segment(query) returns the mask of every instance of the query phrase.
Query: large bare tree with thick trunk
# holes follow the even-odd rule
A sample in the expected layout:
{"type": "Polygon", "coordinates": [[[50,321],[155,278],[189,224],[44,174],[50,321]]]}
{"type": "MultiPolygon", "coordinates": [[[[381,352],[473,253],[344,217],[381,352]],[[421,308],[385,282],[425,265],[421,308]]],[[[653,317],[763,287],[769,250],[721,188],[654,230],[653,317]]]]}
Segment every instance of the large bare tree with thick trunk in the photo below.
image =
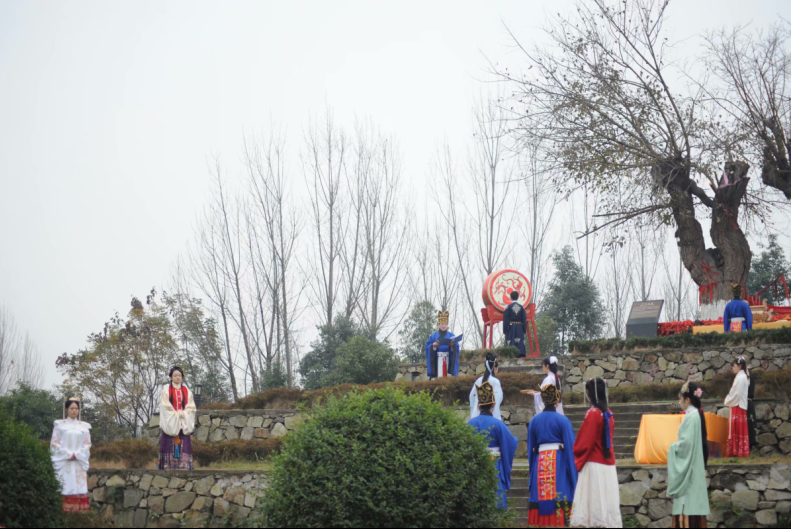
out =
{"type": "Polygon", "coordinates": [[[705,90],[673,86],[673,80],[682,77],[669,54],[672,49],[663,31],[668,1],[644,0],[621,2],[597,0],[578,3],[574,18],[558,16],[548,29],[549,47],[533,49],[520,46],[529,64],[522,74],[500,69],[499,73],[513,84],[516,103],[512,105],[515,135],[541,139],[546,160],[563,171],[556,183],[569,189],[588,185],[600,195],[599,222],[590,231],[617,227],[638,217],[649,216],[655,225],[674,224],[677,243],[684,265],[711,302],[730,298],[730,282],[745,284],[752,257],[739,214],[745,209],[749,164],[732,158],[719,142],[733,141],[734,134],[707,118],[705,90]],[[715,248],[707,248],[699,216],[711,219],[710,236],[715,248]],[[719,177],[724,170],[728,180],[719,177]]]}

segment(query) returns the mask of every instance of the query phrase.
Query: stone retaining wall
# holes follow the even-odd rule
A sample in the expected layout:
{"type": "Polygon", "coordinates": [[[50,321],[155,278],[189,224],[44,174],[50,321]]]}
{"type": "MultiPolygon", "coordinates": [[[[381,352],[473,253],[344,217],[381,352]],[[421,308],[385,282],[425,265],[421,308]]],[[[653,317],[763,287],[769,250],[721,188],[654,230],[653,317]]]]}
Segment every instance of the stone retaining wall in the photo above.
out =
{"type": "MultiPolygon", "coordinates": [[[[266,473],[254,472],[192,471],[113,470],[92,469],[88,472],[92,506],[116,527],[160,527],[164,528],[240,526],[250,522],[260,498],[264,496],[267,486],[266,473]]],[[[767,465],[713,465],[707,471],[712,512],[709,518],[710,527],[770,527],[778,524],[778,518],[791,512],[791,466],[785,464],[767,465]]],[[[618,467],[621,507],[626,526],[655,527],[670,527],[673,500],[667,499],[667,472],[665,467],[618,467]]]]}
{"type": "MultiPolygon", "coordinates": [[[[507,371],[522,371],[537,374],[544,374],[541,368],[542,358],[502,358],[498,360],[499,369],[507,371]]],[[[427,367],[426,363],[416,363],[414,364],[404,364],[399,367],[399,372],[396,376],[395,381],[418,382],[429,380],[427,373],[427,367]]],[[[481,376],[485,371],[485,365],[483,360],[475,361],[463,361],[459,362],[459,376],[481,376]]],[[[559,366],[561,377],[563,367],[559,366]]]]}
{"type": "MultiPolygon", "coordinates": [[[[708,519],[710,527],[770,527],[778,525],[778,517],[791,512],[791,484],[789,480],[791,466],[785,464],[771,465],[719,465],[711,464],[707,472],[711,513],[708,519]]],[[[672,500],[667,498],[667,468],[618,467],[620,487],[621,510],[624,517],[624,526],[628,527],[629,522],[641,527],[671,527],[672,500]]]]}
{"type": "Polygon", "coordinates": [[[698,349],[672,350],[637,352],[620,352],[586,355],[576,355],[560,358],[566,369],[564,392],[584,393],[584,381],[594,377],[601,377],[605,379],[609,387],[622,387],[637,384],[649,384],[676,383],[680,385],[689,380],[696,381],[709,380],[718,374],[728,372],[731,368],[733,361],[740,356],[744,355],[752,367],[772,371],[787,367],[791,359],[791,345],[783,344],[698,349]]]}
{"type": "Polygon", "coordinates": [[[266,475],[262,473],[209,471],[109,470],[90,469],[88,484],[92,507],[116,527],[159,527],[166,528],[239,526],[253,514],[258,500],[263,495],[267,485],[266,475]]]}
{"type": "MultiPolygon", "coordinates": [[[[765,456],[779,453],[786,454],[791,454],[791,423],[789,419],[791,415],[791,408],[788,403],[766,400],[755,401],[756,415],[756,437],[759,447],[759,455],[765,456]]],[[[704,411],[717,414],[727,418],[730,414],[730,409],[720,402],[714,403],[710,401],[704,401],[704,411]]]]}
{"type": "MultiPolygon", "coordinates": [[[[265,439],[284,436],[289,431],[294,429],[302,423],[302,416],[297,410],[198,410],[196,417],[197,425],[193,438],[202,442],[218,442],[237,439],[249,440],[254,439],[265,439]]],[[[152,418],[143,436],[152,442],[159,442],[161,431],[159,427],[159,415],[157,412],[152,418]]]]}

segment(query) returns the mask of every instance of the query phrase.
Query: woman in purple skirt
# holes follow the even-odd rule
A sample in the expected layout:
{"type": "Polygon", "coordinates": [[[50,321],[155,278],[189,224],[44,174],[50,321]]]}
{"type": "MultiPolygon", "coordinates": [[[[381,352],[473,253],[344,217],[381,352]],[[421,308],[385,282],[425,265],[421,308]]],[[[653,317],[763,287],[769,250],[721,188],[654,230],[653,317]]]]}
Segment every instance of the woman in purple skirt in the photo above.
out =
{"type": "Polygon", "coordinates": [[[179,367],[174,367],[169,371],[171,383],[164,387],[162,394],[160,408],[160,425],[162,432],[158,468],[164,470],[193,470],[193,460],[191,442],[191,435],[195,428],[196,408],[192,392],[183,383],[183,370],[179,367]]]}

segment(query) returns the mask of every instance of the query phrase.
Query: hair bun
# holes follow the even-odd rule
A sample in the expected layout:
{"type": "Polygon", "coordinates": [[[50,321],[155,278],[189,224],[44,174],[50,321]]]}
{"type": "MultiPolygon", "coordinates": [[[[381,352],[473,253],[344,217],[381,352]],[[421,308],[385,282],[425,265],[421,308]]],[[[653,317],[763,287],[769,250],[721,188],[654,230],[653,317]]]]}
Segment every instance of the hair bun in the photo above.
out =
{"type": "Polygon", "coordinates": [[[550,356],[549,359],[549,363],[552,364],[558,364],[558,360],[556,356],[550,356]]]}

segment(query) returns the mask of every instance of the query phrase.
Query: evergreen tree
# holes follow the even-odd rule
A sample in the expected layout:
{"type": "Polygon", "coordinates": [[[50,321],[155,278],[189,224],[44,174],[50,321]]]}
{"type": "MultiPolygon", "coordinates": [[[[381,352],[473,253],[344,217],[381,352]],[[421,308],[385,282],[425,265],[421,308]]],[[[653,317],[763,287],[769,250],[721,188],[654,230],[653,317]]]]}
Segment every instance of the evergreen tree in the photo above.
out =
{"type": "MultiPolygon", "coordinates": [[[[783,274],[787,281],[791,281],[791,266],[787,260],[783,248],[778,244],[777,235],[770,235],[768,245],[758,258],[753,259],[747,285],[748,291],[753,295],[768,285],[780,275],[783,274]]],[[[771,289],[761,295],[761,298],[766,300],[771,304],[776,304],[781,302],[786,299],[784,290],[781,287],[778,291],[776,297],[774,289],[771,289]]]]}
{"type": "Polygon", "coordinates": [[[319,327],[319,339],[311,344],[311,349],[300,362],[299,371],[304,389],[313,390],[332,385],[331,380],[327,377],[335,368],[337,352],[338,347],[355,337],[363,335],[362,331],[352,319],[343,317],[337,317],[333,325],[326,325],[319,327]]]}
{"type": "MultiPolygon", "coordinates": [[[[554,349],[561,354],[567,353],[568,341],[572,339],[593,339],[601,334],[605,322],[604,309],[598,289],[592,279],[587,276],[575,260],[571,246],[566,246],[553,256],[555,275],[549,286],[548,293],[545,299],[543,313],[554,323],[557,345],[550,348],[549,352],[554,349]]],[[[544,322],[547,326],[550,322],[544,322]]]]}
{"type": "Polygon", "coordinates": [[[425,354],[424,350],[427,339],[437,328],[437,312],[433,304],[429,301],[423,301],[416,304],[412,309],[407,319],[398,334],[402,344],[401,353],[402,357],[411,363],[416,363],[425,361],[425,354]]]}

